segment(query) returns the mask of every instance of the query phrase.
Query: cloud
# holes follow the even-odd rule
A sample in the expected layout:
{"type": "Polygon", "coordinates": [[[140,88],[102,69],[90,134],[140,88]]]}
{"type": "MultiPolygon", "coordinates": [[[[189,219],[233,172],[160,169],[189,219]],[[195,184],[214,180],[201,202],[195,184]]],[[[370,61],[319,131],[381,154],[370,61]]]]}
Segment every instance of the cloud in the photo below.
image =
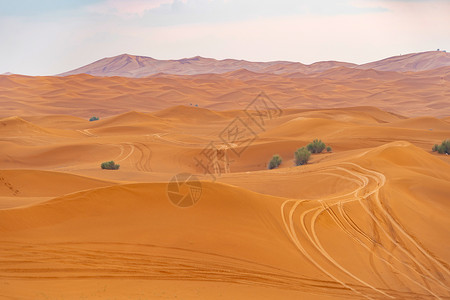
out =
{"type": "MultiPolygon", "coordinates": [[[[122,17],[133,17],[138,16],[142,17],[145,13],[151,10],[158,8],[162,5],[167,4],[172,4],[175,0],[131,0],[127,1],[119,0],[107,0],[100,3],[90,5],[86,7],[87,11],[91,13],[95,13],[107,15],[114,15],[122,17]]],[[[187,0],[182,0],[180,1],[184,2],[187,0]]]]}
{"type": "Polygon", "coordinates": [[[76,10],[87,5],[92,5],[100,1],[98,0],[66,0],[62,1],[46,0],[13,0],[15,1],[7,0],[0,0],[0,16],[27,16],[48,15],[54,13],[63,13],[66,11],[76,10]]]}
{"type": "MultiPolygon", "coordinates": [[[[312,14],[319,15],[341,15],[358,14],[370,12],[380,12],[380,7],[369,5],[353,5],[352,0],[329,0],[319,1],[297,0],[181,0],[102,0],[101,2],[89,5],[86,8],[88,12],[102,15],[113,15],[123,17],[127,19],[138,17],[145,19],[150,23],[157,26],[164,25],[173,25],[191,23],[214,23],[226,21],[234,21],[259,18],[263,17],[286,16],[312,14]]],[[[360,0],[363,2],[375,0],[360,0]]]]}
{"type": "Polygon", "coordinates": [[[106,56],[112,56],[124,53],[150,56],[161,59],[174,59],[199,55],[217,58],[233,58],[253,60],[291,60],[309,63],[320,60],[339,60],[362,63],[394,55],[437,49],[450,49],[450,20],[447,13],[450,9],[450,1],[430,0],[401,1],[373,0],[326,0],[320,1],[325,10],[318,6],[317,1],[295,0],[132,0],[128,1],[110,0],[82,0],[87,6],[77,6],[56,11],[23,16],[14,14],[0,17],[0,55],[9,59],[0,60],[0,74],[7,71],[32,75],[55,74],[75,68],[106,56]]]}

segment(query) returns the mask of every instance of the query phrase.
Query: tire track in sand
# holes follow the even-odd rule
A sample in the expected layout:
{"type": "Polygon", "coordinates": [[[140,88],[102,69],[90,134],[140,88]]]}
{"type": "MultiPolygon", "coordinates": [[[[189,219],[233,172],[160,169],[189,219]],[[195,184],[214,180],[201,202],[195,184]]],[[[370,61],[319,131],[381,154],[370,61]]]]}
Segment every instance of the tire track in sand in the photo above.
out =
{"type": "MultiPolygon", "coordinates": [[[[428,288],[424,286],[397,268],[391,263],[380,255],[374,254],[376,248],[380,247],[383,252],[405,267],[419,275],[419,276],[429,280],[435,280],[417,271],[416,269],[399,259],[385,248],[383,244],[379,242],[363,231],[344,210],[344,203],[348,202],[352,202],[355,200],[342,201],[329,205],[324,201],[319,200],[323,207],[322,214],[325,210],[341,230],[342,230],[351,238],[366,250],[368,251],[371,257],[375,257],[383,262],[408,280],[429,292],[428,288]],[[356,235],[359,234],[373,246],[370,248],[356,235]],[[336,205],[340,215],[344,221],[334,212],[332,206],[336,205]],[[354,230],[357,234],[354,233],[350,230],[346,228],[345,223],[350,229],[354,230]]],[[[321,172],[321,174],[325,174],[338,177],[355,182],[355,181],[359,183],[359,187],[365,184],[360,180],[352,179],[339,174],[321,172]]],[[[358,193],[359,189],[355,190],[355,197],[359,197],[358,193]]],[[[380,280],[384,282],[382,276],[376,272],[380,280]]],[[[345,171],[348,170],[338,167],[334,168],[345,171]]],[[[328,201],[330,198],[327,198],[328,201]]],[[[372,265],[374,267],[373,262],[372,265]]]]}
{"type": "Polygon", "coordinates": [[[340,280],[335,276],[329,272],[323,267],[315,260],[311,256],[306,250],[300,242],[298,238],[295,230],[294,225],[293,215],[296,209],[300,204],[306,200],[287,200],[281,205],[281,210],[283,222],[288,233],[291,239],[295,245],[308,260],[324,273],[338,283],[357,294],[358,294],[368,299],[374,299],[370,297],[363,294],[354,288],[344,282],[340,280]],[[289,227],[284,216],[284,206],[291,201],[296,201],[289,212],[289,227]]]}
{"type": "Polygon", "coordinates": [[[5,255],[0,258],[0,279],[4,280],[81,279],[101,278],[106,279],[129,280],[178,280],[220,282],[229,282],[252,286],[265,286],[292,290],[317,292],[326,294],[328,288],[345,298],[346,291],[334,282],[301,277],[278,268],[234,257],[186,249],[145,244],[123,243],[66,243],[30,244],[2,241],[0,249],[5,255]]]}
{"type": "MultiPolygon", "coordinates": [[[[448,291],[450,290],[448,286],[438,278],[425,266],[415,257],[415,255],[387,231],[383,225],[363,200],[370,200],[366,198],[359,198],[359,203],[372,219],[378,227],[391,242],[393,244],[415,264],[424,272],[428,274],[428,276],[420,272],[423,278],[428,278],[432,280],[448,291]]],[[[389,212],[386,211],[380,201],[379,196],[378,190],[374,195],[375,203],[381,212],[389,221],[388,226],[395,226],[399,230],[402,235],[407,237],[421,254],[426,257],[431,261],[435,262],[441,268],[448,273],[448,270],[438,261],[415,241],[402,227],[399,223],[393,219],[389,212]]],[[[371,178],[375,180],[381,181],[380,188],[385,184],[386,180],[384,175],[375,171],[369,170],[352,163],[346,163],[358,168],[366,172],[374,175],[367,175],[366,179],[371,178]]],[[[357,177],[362,175],[358,173],[346,170],[348,173],[357,177]]],[[[425,288],[429,293],[433,294],[436,298],[441,299],[441,298],[429,289],[425,288]]],[[[397,234],[400,232],[394,232],[397,234]]]]}
{"type": "MultiPolygon", "coordinates": [[[[354,175],[359,181],[359,187],[353,192],[345,195],[326,198],[320,202],[322,207],[315,207],[303,212],[300,218],[300,225],[309,241],[319,252],[325,258],[341,271],[366,286],[377,292],[382,294],[387,297],[394,298],[392,296],[364,281],[341,266],[325,251],[314,228],[315,224],[321,213],[327,211],[335,222],[343,231],[367,250],[373,252],[369,247],[354,234],[347,230],[342,222],[332,211],[331,206],[337,205],[341,214],[348,225],[359,234],[372,243],[374,243],[373,239],[356,225],[347,213],[345,218],[343,206],[346,202],[352,202],[359,201],[366,211],[388,237],[395,243],[391,236],[385,231],[383,227],[362,202],[362,199],[367,199],[373,195],[378,199],[378,207],[382,210],[384,214],[388,214],[379,201],[378,192],[384,185],[386,180],[383,174],[363,168],[361,166],[351,163],[342,163],[359,168],[365,172],[366,176],[339,167],[331,168],[329,170],[339,170],[354,175]],[[361,196],[359,196],[359,192],[369,186],[369,178],[375,179],[376,187],[371,189],[361,196]],[[339,198],[344,198],[350,195],[354,196],[349,200],[336,202],[330,206],[324,201],[339,198]],[[306,215],[314,211],[315,212],[310,222],[311,234],[309,233],[305,219],[306,215]],[[372,174],[379,174],[378,177],[372,174]]],[[[311,256],[306,250],[300,242],[295,231],[293,216],[295,211],[300,204],[307,200],[286,200],[281,206],[281,215],[286,230],[290,238],[295,245],[314,265],[331,278],[350,290],[367,298],[371,299],[370,296],[364,295],[339,279],[328,271],[316,261],[311,256]],[[289,225],[287,224],[284,211],[286,204],[290,202],[295,202],[288,215],[289,225]]],[[[375,256],[403,276],[417,285],[434,297],[440,299],[438,295],[426,287],[395,267],[385,259],[377,255],[375,256]]],[[[435,277],[428,271],[428,276],[420,272],[415,271],[422,277],[435,282],[447,289],[446,285],[435,277]]],[[[408,257],[423,268],[425,267],[411,255],[406,254],[408,257]]],[[[401,262],[397,257],[389,253],[395,260],[401,262]]],[[[383,252],[388,252],[386,248],[382,247],[383,252]]],[[[342,176],[332,173],[327,173],[330,175],[342,176]]],[[[407,235],[406,231],[402,230],[402,234],[407,235]]],[[[425,249],[420,249],[421,251],[426,253],[425,249]]],[[[447,271],[443,265],[439,265],[447,271]]],[[[410,269],[415,269],[409,266],[410,269]]],[[[398,223],[396,227],[400,226],[398,223]]]]}
{"type": "MultiPolygon", "coordinates": [[[[423,270],[428,273],[429,276],[424,275],[422,272],[419,272],[420,276],[425,279],[429,279],[433,281],[444,288],[444,289],[449,290],[447,286],[437,278],[422,264],[415,258],[413,254],[400,244],[385,230],[383,226],[372,212],[367,208],[362,200],[367,200],[371,195],[377,196],[379,191],[385,184],[386,180],[383,174],[373,171],[365,169],[358,165],[351,163],[342,163],[344,164],[351,165],[354,167],[358,167],[366,171],[366,176],[359,173],[353,172],[343,168],[337,167],[337,168],[350,174],[356,177],[360,180],[366,185],[369,183],[369,178],[373,178],[377,185],[377,188],[376,188],[365,195],[343,202],[338,202],[343,204],[347,202],[353,202],[358,200],[360,203],[369,214],[375,223],[383,232],[397,248],[399,248],[409,259],[423,270]],[[367,173],[373,174],[374,172],[380,175],[379,176],[369,175],[367,173]],[[431,276],[432,278],[428,277],[431,276]]],[[[441,299],[440,297],[429,288],[412,279],[404,272],[400,272],[400,274],[407,278],[411,280],[417,285],[436,298],[441,299]]],[[[410,269],[414,269],[414,267],[410,267],[410,269]]]]}
{"type": "Polygon", "coordinates": [[[152,151],[149,146],[143,143],[139,142],[128,142],[117,145],[120,149],[120,154],[113,160],[117,162],[122,162],[127,160],[131,157],[135,158],[133,155],[137,153],[138,157],[135,161],[134,158],[132,163],[138,171],[147,172],[153,171],[150,165],[150,161],[152,157],[152,151]],[[125,156],[125,146],[130,148],[128,152],[125,156]]]}
{"type": "Polygon", "coordinates": [[[140,156],[137,161],[135,165],[138,171],[147,172],[151,172],[152,170],[150,165],[150,161],[152,157],[152,151],[149,146],[143,143],[134,143],[134,145],[136,149],[140,154],[140,156]]]}
{"type": "Polygon", "coordinates": [[[89,137],[96,137],[98,136],[90,132],[90,129],[84,129],[82,130],[76,130],[76,131],[81,133],[89,137]]]}
{"type": "Polygon", "coordinates": [[[121,149],[121,152],[117,158],[117,162],[121,162],[124,161],[130,157],[133,153],[135,149],[134,145],[130,143],[124,143],[119,145],[121,149]],[[119,159],[120,156],[123,155],[124,151],[124,147],[123,145],[129,146],[130,148],[130,149],[128,153],[125,157],[119,159]]]}

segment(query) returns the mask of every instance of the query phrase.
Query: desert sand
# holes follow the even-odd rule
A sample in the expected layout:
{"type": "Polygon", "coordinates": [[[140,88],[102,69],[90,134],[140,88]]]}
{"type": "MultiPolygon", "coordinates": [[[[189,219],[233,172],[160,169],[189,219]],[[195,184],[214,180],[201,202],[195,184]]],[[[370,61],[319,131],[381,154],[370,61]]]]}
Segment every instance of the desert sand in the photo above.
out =
{"type": "Polygon", "coordinates": [[[242,70],[219,74],[189,75],[158,75],[145,78],[99,77],[84,74],[61,77],[0,76],[0,299],[428,299],[450,299],[450,158],[430,151],[432,146],[450,137],[449,68],[411,73],[355,69],[341,67],[313,75],[258,73],[242,70]],[[168,182],[178,173],[195,173],[201,181],[201,195],[194,205],[182,208],[169,201],[168,182]],[[227,151],[230,162],[228,173],[207,174],[196,161],[211,142],[227,151]],[[260,124],[251,119],[243,110],[263,90],[280,109],[260,124]],[[313,154],[308,165],[295,167],[293,152],[318,137],[334,150],[329,153],[313,154]],[[222,139],[237,119],[253,132],[251,143],[222,139]],[[278,169],[268,170],[267,165],[273,154],[280,154],[284,161],[278,169]],[[110,159],[121,165],[119,171],[102,170],[99,164],[110,159]],[[99,121],[87,121],[92,116],[100,117],[99,121]]]}
{"type": "MultiPolygon", "coordinates": [[[[61,114],[75,116],[87,119],[94,115],[101,118],[125,113],[130,111],[153,112],[177,106],[196,106],[216,111],[244,109],[262,90],[284,109],[297,109],[338,108],[360,106],[372,106],[408,117],[429,116],[442,118],[450,115],[448,100],[450,96],[450,66],[427,71],[402,73],[390,71],[364,70],[352,68],[339,67],[308,75],[296,72],[283,74],[257,73],[242,69],[235,71],[219,74],[177,75],[160,74],[144,78],[112,77],[99,77],[83,74],[64,77],[44,76],[0,75],[0,117],[48,115],[61,114]]],[[[64,122],[77,123],[73,118],[64,122]]]]}

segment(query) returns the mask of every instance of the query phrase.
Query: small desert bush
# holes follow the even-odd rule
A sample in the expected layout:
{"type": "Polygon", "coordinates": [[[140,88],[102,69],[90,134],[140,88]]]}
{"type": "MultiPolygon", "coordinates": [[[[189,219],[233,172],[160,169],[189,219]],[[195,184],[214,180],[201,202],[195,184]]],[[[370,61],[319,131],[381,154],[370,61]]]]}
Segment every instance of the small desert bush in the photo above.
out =
{"type": "Polygon", "coordinates": [[[118,170],[120,167],[120,165],[114,163],[114,161],[110,161],[108,162],[104,162],[101,164],[101,168],[103,169],[114,170],[118,170]]]}
{"type": "Polygon", "coordinates": [[[329,146],[327,146],[326,149],[327,152],[332,152],[332,148],[329,146]]]}
{"type": "Polygon", "coordinates": [[[279,166],[282,162],[282,158],[278,155],[274,155],[270,161],[268,167],[268,169],[273,169],[279,167],[279,166]]]}
{"type": "Polygon", "coordinates": [[[307,148],[303,147],[301,148],[299,148],[294,154],[295,162],[297,166],[306,164],[308,161],[310,157],[311,153],[307,148]]]}
{"type": "Polygon", "coordinates": [[[307,150],[308,150],[312,153],[321,153],[326,147],[325,142],[324,144],[321,140],[315,139],[313,142],[307,145],[307,150]]]}
{"type": "Polygon", "coordinates": [[[438,152],[440,154],[450,154],[450,139],[445,139],[441,144],[441,145],[436,144],[432,147],[432,151],[434,152],[438,152]]]}
{"type": "Polygon", "coordinates": [[[99,120],[99,118],[95,116],[92,117],[88,120],[91,121],[95,121],[99,120]]]}

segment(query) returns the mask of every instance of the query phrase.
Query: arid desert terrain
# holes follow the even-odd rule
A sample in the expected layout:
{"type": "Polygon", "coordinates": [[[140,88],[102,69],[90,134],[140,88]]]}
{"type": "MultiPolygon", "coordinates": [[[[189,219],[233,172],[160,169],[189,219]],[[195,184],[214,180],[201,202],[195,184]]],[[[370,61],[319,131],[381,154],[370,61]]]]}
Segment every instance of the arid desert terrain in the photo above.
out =
{"type": "Polygon", "coordinates": [[[305,65],[284,62],[264,63],[196,58],[174,61],[152,61],[134,56],[124,55],[57,76],[0,75],[0,299],[450,299],[450,156],[432,151],[432,146],[450,138],[450,54],[432,51],[360,65],[332,62],[305,65]],[[311,155],[307,165],[295,166],[294,151],[319,138],[333,150],[311,155]],[[269,161],[276,153],[284,159],[278,169],[268,169],[269,161]],[[112,160],[121,166],[118,170],[101,170],[100,163],[112,160]],[[187,196],[193,201],[182,207],[173,202],[175,195],[187,196]],[[185,184],[183,174],[193,174],[185,184]],[[89,121],[95,115],[99,120],[89,121]]]}

